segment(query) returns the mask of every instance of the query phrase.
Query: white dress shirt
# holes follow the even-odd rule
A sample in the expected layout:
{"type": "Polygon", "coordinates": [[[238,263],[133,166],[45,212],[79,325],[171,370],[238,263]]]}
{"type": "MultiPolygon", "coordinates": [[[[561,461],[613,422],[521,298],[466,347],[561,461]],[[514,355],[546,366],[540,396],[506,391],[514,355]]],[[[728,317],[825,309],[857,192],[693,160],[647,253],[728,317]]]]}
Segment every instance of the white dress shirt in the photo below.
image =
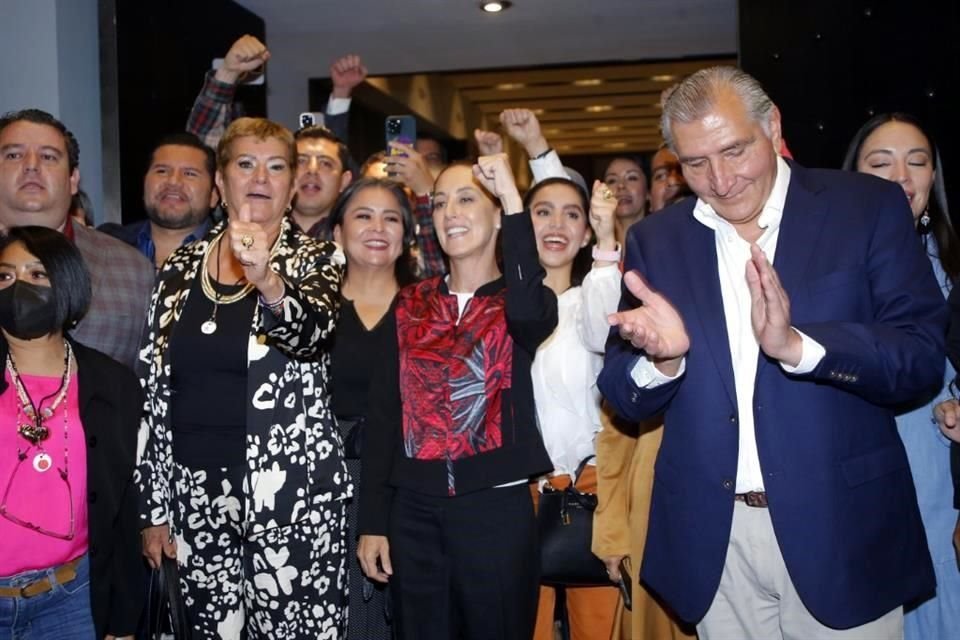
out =
{"type": "MultiPolygon", "coordinates": [[[[733,225],[722,218],[703,200],[698,199],[693,212],[695,219],[714,231],[721,293],[733,368],[739,427],[739,442],[736,493],[764,490],[763,478],[756,441],[753,401],[759,353],[759,345],[753,330],[751,316],[751,299],[746,277],[746,265],[751,258],[750,243],[740,237],[733,225]]],[[[758,219],[758,226],[764,230],[756,243],[762,250],[769,261],[773,264],[779,236],[779,230],[790,179],[790,167],[781,157],[777,158],[777,175],[771,192],[758,219]]],[[[685,370],[685,357],[676,376],[670,377],[663,375],[647,357],[641,356],[631,374],[638,386],[650,389],[680,377],[685,370]]],[[[790,374],[801,374],[811,372],[825,355],[825,350],[820,344],[798,331],[802,339],[802,356],[797,368],[780,361],[781,367],[790,374]]]]}
{"type": "Polygon", "coordinates": [[[538,348],[531,370],[532,383],[539,425],[546,449],[554,466],[553,475],[574,474],[579,463],[588,456],[595,454],[595,438],[601,427],[599,410],[601,398],[596,381],[603,363],[604,346],[609,330],[608,315],[615,312],[619,303],[621,275],[617,264],[592,268],[581,286],[568,289],[558,297],[558,324],[554,332],[538,348]]]}

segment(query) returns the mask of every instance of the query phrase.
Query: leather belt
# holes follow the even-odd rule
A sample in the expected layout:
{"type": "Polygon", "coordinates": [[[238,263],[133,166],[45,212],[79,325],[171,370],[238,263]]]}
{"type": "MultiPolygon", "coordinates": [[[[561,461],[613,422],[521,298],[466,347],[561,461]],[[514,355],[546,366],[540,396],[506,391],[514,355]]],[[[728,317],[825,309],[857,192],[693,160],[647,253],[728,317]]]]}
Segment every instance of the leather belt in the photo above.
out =
{"type": "MultiPolygon", "coordinates": [[[[27,584],[22,587],[16,587],[0,586],[0,597],[6,597],[11,598],[16,597],[29,598],[44,594],[52,590],[54,585],[49,576],[45,576],[27,584]]],[[[65,584],[70,582],[77,577],[76,570],[80,563],[83,556],[81,556],[68,563],[59,566],[55,570],[53,574],[57,584],[65,584]]]]}
{"type": "Polygon", "coordinates": [[[764,492],[751,491],[751,492],[735,494],[735,500],[738,501],[744,502],[747,506],[761,508],[768,508],[767,494],[764,492]]]}

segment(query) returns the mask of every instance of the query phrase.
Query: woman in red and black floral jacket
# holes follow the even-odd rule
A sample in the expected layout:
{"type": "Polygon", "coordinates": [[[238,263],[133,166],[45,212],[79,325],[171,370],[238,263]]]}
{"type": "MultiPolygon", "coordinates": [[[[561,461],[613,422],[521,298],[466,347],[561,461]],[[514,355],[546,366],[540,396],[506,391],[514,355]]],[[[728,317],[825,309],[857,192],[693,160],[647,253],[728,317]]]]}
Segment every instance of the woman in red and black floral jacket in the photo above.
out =
{"type": "Polygon", "coordinates": [[[371,386],[370,409],[364,443],[360,501],[360,563],[369,577],[389,584],[393,596],[395,628],[400,639],[430,640],[451,638],[528,639],[532,634],[537,603],[539,564],[534,514],[526,481],[552,468],[537,426],[529,368],[539,344],[551,334],[557,323],[557,298],[543,282],[530,216],[525,213],[505,154],[481,157],[476,165],[453,165],[440,174],[435,185],[433,218],[440,242],[450,261],[450,275],[424,281],[400,291],[394,313],[385,319],[397,327],[383,347],[384,366],[379,380],[371,386]],[[503,272],[497,262],[498,241],[502,256],[503,272]]]}

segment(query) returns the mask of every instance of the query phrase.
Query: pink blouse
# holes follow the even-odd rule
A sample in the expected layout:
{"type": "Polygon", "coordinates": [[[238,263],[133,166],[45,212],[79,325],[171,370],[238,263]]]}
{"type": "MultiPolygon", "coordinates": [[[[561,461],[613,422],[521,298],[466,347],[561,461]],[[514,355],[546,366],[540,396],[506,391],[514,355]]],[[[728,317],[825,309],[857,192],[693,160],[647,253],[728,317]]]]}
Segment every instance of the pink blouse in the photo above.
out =
{"type": "MultiPolygon", "coordinates": [[[[22,521],[30,522],[48,531],[59,534],[69,534],[71,495],[74,520],[72,540],[56,538],[14,523],[0,514],[0,576],[7,577],[27,571],[49,568],[69,561],[86,552],[88,547],[88,529],[86,455],[85,437],[79,414],[78,383],[75,374],[71,379],[66,399],[45,422],[50,431],[50,437],[35,446],[18,433],[18,425],[25,420],[24,412],[18,412],[19,398],[9,373],[4,367],[4,374],[8,387],[0,397],[0,504],[5,504],[7,514],[22,521]],[[67,468],[69,485],[62,478],[59,470],[63,468],[65,447],[69,455],[67,468]],[[24,452],[27,456],[18,465],[18,451],[24,452]]],[[[59,377],[21,375],[21,379],[34,402],[58,390],[61,381],[59,377]]]]}

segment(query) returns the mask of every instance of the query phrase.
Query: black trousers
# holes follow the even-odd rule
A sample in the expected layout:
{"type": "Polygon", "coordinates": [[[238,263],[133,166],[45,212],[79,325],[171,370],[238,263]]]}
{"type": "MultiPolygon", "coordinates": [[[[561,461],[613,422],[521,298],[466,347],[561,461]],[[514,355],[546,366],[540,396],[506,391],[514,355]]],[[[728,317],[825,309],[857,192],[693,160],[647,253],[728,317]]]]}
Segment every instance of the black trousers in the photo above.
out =
{"type": "Polygon", "coordinates": [[[400,488],[394,496],[389,530],[390,555],[394,571],[390,584],[394,608],[394,630],[400,640],[531,640],[538,602],[539,558],[534,511],[527,483],[516,486],[484,490],[456,497],[433,497],[400,488]]]}

